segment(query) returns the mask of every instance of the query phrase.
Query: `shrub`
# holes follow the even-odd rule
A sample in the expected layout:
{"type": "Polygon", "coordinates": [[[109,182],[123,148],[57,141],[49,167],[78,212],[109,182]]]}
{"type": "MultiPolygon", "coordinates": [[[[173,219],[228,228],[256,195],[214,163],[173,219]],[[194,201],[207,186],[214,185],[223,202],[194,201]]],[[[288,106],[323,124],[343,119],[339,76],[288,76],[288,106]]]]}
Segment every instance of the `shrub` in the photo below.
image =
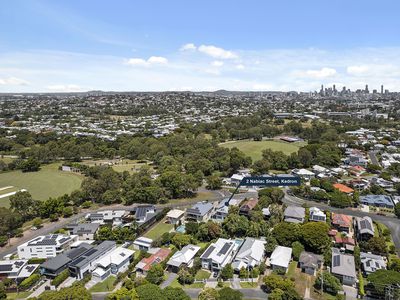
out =
{"type": "Polygon", "coordinates": [[[58,275],[51,281],[51,284],[57,287],[63,282],[70,276],[70,273],[68,269],[67,269],[63,271],[58,275]]]}
{"type": "Polygon", "coordinates": [[[28,260],[28,264],[41,264],[47,260],[44,258],[31,258],[28,260]]]}
{"type": "Polygon", "coordinates": [[[40,280],[40,275],[36,273],[35,273],[30,276],[22,281],[19,286],[19,288],[25,290],[31,287],[40,280]]]}

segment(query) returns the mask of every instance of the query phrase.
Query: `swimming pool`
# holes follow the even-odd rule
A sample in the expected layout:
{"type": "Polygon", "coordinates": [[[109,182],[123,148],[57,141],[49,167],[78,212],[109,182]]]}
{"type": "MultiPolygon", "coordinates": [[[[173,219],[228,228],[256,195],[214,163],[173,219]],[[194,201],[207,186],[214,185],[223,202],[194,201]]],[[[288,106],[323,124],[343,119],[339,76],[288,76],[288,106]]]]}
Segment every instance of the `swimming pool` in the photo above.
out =
{"type": "Polygon", "coordinates": [[[179,233],[185,233],[185,225],[181,225],[177,227],[175,231],[179,233]]]}

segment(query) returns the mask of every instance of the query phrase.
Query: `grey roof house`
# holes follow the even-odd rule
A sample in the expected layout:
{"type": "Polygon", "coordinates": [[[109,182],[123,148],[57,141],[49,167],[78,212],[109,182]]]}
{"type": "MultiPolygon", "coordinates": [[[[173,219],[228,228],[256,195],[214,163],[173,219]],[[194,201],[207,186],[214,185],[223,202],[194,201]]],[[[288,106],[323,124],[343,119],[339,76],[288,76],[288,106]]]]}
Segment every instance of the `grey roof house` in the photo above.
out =
{"type": "Polygon", "coordinates": [[[357,235],[358,240],[368,240],[372,237],[374,236],[375,231],[372,219],[369,216],[365,216],[361,218],[356,216],[354,224],[356,229],[357,235]]]}
{"type": "Polygon", "coordinates": [[[184,247],[179,251],[178,251],[171,257],[167,263],[167,265],[168,269],[174,272],[178,272],[180,268],[184,266],[187,267],[191,267],[193,264],[193,260],[195,256],[200,249],[200,247],[198,246],[193,245],[189,244],[184,247]]]}
{"type": "Polygon", "coordinates": [[[220,238],[214,243],[212,243],[200,257],[202,264],[202,268],[217,272],[231,262],[239,246],[237,242],[234,240],[220,238]]]}
{"type": "Polygon", "coordinates": [[[303,223],[305,218],[305,208],[297,206],[289,206],[285,209],[284,214],[284,221],[292,223],[303,223]]]}
{"type": "Polygon", "coordinates": [[[204,222],[209,220],[211,216],[214,209],[214,207],[212,203],[208,202],[199,202],[186,210],[186,221],[204,222]]]}
{"type": "Polygon", "coordinates": [[[343,284],[351,286],[355,284],[356,280],[356,274],[354,257],[355,256],[341,253],[339,249],[335,248],[332,248],[332,264],[331,273],[337,277],[343,284]]]}
{"type": "Polygon", "coordinates": [[[394,203],[391,197],[387,195],[363,195],[365,196],[360,196],[360,203],[370,206],[379,207],[394,208],[394,203]]]}
{"type": "Polygon", "coordinates": [[[232,266],[235,271],[240,271],[241,268],[249,269],[247,268],[253,268],[261,263],[264,259],[264,246],[266,242],[258,239],[247,237],[241,246],[234,259],[232,266]]]}
{"type": "Polygon", "coordinates": [[[68,225],[67,228],[69,230],[70,234],[77,235],[79,240],[94,240],[95,234],[97,231],[100,225],[99,223],[74,223],[68,225]]]}
{"type": "Polygon", "coordinates": [[[318,255],[310,252],[303,251],[300,255],[299,260],[299,266],[302,271],[303,272],[307,273],[307,274],[315,276],[316,272],[322,267],[323,263],[323,257],[322,255],[318,255]]]}
{"type": "Polygon", "coordinates": [[[361,262],[362,268],[365,274],[367,275],[381,269],[386,269],[387,263],[386,265],[386,260],[382,256],[369,253],[361,252],[360,255],[361,262]]]}

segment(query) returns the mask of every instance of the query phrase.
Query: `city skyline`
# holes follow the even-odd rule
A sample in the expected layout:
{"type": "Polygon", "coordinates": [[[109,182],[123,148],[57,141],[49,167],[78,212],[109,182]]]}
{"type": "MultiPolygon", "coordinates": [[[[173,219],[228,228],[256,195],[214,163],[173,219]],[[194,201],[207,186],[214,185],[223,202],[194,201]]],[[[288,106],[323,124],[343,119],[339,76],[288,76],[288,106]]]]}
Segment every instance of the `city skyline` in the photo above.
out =
{"type": "Polygon", "coordinates": [[[232,5],[228,2],[193,4],[189,7],[179,0],[166,4],[160,1],[151,1],[145,4],[122,1],[110,4],[104,1],[69,2],[35,1],[7,1],[0,13],[0,24],[4,30],[0,43],[0,92],[69,92],[95,90],[130,91],[164,91],[175,90],[212,91],[221,89],[251,91],[271,90],[282,91],[319,91],[321,84],[328,86],[345,86],[353,90],[364,89],[366,84],[379,91],[382,84],[391,91],[397,91],[400,84],[400,43],[392,38],[399,34],[400,22],[395,14],[400,5],[394,1],[384,1],[378,6],[372,6],[372,1],[353,3],[338,1],[331,3],[285,1],[279,4],[254,1],[232,5]]]}

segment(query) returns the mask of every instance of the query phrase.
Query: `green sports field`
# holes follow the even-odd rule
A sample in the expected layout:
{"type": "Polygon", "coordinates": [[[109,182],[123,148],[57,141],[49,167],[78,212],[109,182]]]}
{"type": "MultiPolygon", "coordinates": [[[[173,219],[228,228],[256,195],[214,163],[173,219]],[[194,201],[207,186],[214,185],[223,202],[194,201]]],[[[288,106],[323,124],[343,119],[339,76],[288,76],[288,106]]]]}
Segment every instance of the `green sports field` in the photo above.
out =
{"type": "Polygon", "coordinates": [[[251,140],[243,140],[241,141],[233,141],[222,143],[221,142],[220,146],[230,148],[236,147],[247,155],[251,157],[253,161],[260,160],[262,156],[262,151],[265,149],[270,149],[274,151],[281,151],[286,154],[290,154],[294,152],[298,151],[298,149],[306,144],[305,142],[300,142],[290,143],[282,141],[274,140],[253,141],[251,140]]]}
{"type": "MultiPolygon", "coordinates": [[[[52,197],[60,196],[66,193],[70,193],[80,187],[83,177],[78,174],[60,171],[58,169],[59,164],[43,165],[40,171],[36,172],[30,172],[24,173],[20,171],[16,171],[0,173],[0,189],[7,187],[7,189],[0,190],[0,196],[10,192],[17,191],[23,189],[25,189],[31,193],[34,199],[40,200],[42,201],[52,197]]],[[[0,206],[9,207],[9,197],[0,198],[0,206]]]]}

